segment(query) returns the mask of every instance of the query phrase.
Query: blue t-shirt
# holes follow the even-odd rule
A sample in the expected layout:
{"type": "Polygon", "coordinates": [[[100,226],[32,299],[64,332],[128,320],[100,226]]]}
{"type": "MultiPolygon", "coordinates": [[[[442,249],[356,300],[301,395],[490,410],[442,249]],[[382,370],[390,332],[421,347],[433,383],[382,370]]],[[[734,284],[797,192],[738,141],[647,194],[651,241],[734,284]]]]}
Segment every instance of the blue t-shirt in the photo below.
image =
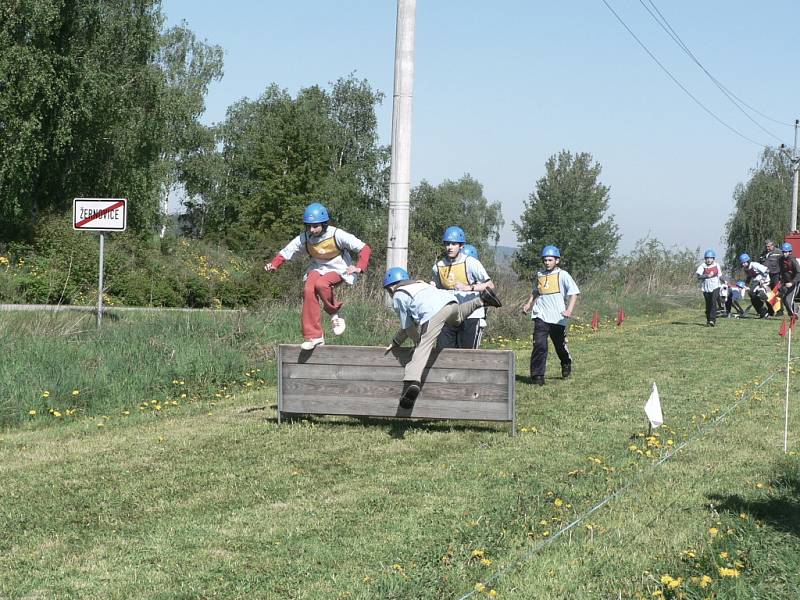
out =
{"type": "Polygon", "coordinates": [[[567,326],[569,319],[561,314],[566,308],[566,297],[580,294],[578,286],[568,272],[557,267],[550,271],[542,270],[538,271],[533,290],[534,295],[538,294],[531,312],[531,319],[538,318],[548,323],[567,326]]]}

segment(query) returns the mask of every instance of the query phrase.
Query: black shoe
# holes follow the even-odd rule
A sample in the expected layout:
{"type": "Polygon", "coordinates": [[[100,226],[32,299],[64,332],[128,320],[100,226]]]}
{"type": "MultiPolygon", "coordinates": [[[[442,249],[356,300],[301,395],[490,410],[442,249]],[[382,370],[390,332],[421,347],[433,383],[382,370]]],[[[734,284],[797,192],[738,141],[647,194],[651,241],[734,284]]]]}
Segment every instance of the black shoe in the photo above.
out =
{"type": "Polygon", "coordinates": [[[715,327],[715,321],[708,321],[707,325],[710,327],[715,327]]]}
{"type": "Polygon", "coordinates": [[[502,304],[500,300],[492,288],[487,288],[480,292],[480,297],[483,301],[484,305],[498,308],[502,306],[502,304]]]}
{"type": "Polygon", "coordinates": [[[545,385],[545,380],[544,376],[533,376],[532,375],[531,380],[533,384],[541,386],[545,385]]]}
{"type": "Polygon", "coordinates": [[[401,395],[399,404],[401,408],[408,409],[412,409],[421,390],[420,382],[410,381],[412,382],[407,382],[406,386],[401,395]]]}
{"type": "Polygon", "coordinates": [[[571,376],[571,362],[570,364],[562,365],[561,372],[563,380],[571,376]]]}

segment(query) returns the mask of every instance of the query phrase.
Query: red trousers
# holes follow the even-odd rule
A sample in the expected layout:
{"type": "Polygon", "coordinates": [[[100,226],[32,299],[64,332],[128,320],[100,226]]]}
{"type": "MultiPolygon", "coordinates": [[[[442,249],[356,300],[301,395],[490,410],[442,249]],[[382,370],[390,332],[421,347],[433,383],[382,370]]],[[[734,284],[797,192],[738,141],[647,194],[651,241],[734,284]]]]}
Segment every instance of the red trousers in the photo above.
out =
{"type": "Polygon", "coordinates": [[[310,339],[323,337],[323,333],[319,303],[321,301],[324,309],[329,315],[336,314],[343,304],[334,300],[334,288],[344,280],[338,273],[330,272],[323,275],[319,271],[313,270],[308,273],[304,288],[304,296],[301,317],[301,326],[304,339],[310,339]]]}

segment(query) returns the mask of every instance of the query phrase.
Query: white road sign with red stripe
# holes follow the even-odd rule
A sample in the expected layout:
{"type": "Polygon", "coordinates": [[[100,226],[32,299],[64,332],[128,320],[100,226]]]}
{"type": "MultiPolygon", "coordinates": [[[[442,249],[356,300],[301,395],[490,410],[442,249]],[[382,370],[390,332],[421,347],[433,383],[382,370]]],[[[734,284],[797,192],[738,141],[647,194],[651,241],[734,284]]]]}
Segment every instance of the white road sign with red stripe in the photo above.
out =
{"type": "Polygon", "coordinates": [[[75,198],[73,204],[73,228],[77,230],[100,231],[125,231],[127,224],[127,199],[75,198]]]}

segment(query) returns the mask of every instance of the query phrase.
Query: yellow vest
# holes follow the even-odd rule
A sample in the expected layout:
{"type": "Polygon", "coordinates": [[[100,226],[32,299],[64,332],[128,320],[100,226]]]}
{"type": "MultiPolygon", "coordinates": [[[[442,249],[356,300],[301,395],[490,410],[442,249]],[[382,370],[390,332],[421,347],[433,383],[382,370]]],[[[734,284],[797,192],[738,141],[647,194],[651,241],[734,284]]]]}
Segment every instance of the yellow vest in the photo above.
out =
{"type": "Polygon", "coordinates": [[[306,248],[309,255],[313,258],[321,260],[331,260],[342,254],[336,243],[335,236],[335,228],[332,228],[333,232],[330,236],[314,244],[309,243],[308,237],[306,237],[306,248]]]}
{"type": "Polygon", "coordinates": [[[467,278],[466,261],[459,263],[445,266],[443,265],[438,266],[438,271],[440,283],[443,289],[452,290],[456,289],[456,283],[460,283],[464,285],[469,285],[470,283],[467,278]]]}
{"type": "Polygon", "coordinates": [[[558,271],[555,272],[538,276],[537,286],[539,295],[546,295],[560,293],[560,284],[558,271]]]}

